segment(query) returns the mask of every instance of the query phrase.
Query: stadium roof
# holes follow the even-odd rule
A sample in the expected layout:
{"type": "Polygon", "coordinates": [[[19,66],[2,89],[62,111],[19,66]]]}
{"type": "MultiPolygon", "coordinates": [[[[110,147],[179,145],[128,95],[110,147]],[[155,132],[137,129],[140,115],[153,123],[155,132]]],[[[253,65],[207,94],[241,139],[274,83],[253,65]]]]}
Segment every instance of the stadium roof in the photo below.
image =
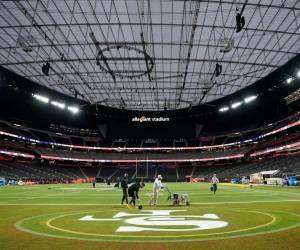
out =
{"type": "Polygon", "coordinates": [[[0,1],[0,64],[22,76],[63,93],[85,100],[93,104],[97,103],[108,106],[136,110],[172,110],[207,103],[235,92],[261,79],[283,65],[298,54],[300,50],[300,2],[296,0],[279,1],[275,0],[224,1],[144,0],[44,0],[40,1],[0,1]]]}

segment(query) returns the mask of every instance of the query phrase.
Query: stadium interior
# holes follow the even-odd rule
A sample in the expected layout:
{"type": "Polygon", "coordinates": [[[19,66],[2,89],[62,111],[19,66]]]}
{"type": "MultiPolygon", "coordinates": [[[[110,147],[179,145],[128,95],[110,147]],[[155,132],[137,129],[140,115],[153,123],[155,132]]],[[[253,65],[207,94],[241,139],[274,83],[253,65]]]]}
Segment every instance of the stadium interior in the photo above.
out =
{"type": "MultiPolygon", "coordinates": [[[[0,244],[9,249],[159,249],[238,249],[243,245],[245,249],[300,249],[300,72],[300,2],[296,0],[197,1],[173,0],[32,0],[28,1],[0,1],[0,213],[11,215],[6,223],[0,218],[0,244]],[[222,214],[222,207],[228,206],[228,225],[233,226],[232,231],[208,231],[198,237],[180,232],[178,236],[166,233],[181,229],[165,224],[161,234],[166,239],[163,245],[159,245],[155,228],[140,234],[129,231],[122,235],[123,228],[112,231],[92,227],[81,228],[77,219],[70,218],[75,227],[58,227],[57,217],[49,218],[40,210],[33,210],[36,204],[54,214],[61,211],[53,206],[58,203],[66,212],[62,225],[72,224],[67,219],[70,213],[81,212],[83,207],[93,212],[92,205],[107,207],[96,215],[111,216],[110,211],[123,212],[119,199],[121,192],[115,187],[127,172],[129,184],[138,181],[146,183],[146,192],[151,193],[153,182],[161,174],[163,184],[187,193],[189,207],[184,207],[191,217],[203,206],[210,209],[203,211],[203,218],[211,213],[222,214]],[[258,214],[253,219],[242,223],[246,229],[240,229],[231,218],[237,209],[258,214]],[[49,200],[43,200],[38,192],[50,192],[58,189],[82,192],[80,198],[72,200],[57,193],[48,194],[49,200]],[[217,195],[209,198],[195,196],[199,189],[202,193],[209,189],[214,174],[219,178],[217,195]],[[110,196],[97,200],[91,183],[98,185],[98,194],[107,192],[110,196]],[[27,233],[42,243],[28,246],[26,240],[27,233]],[[27,206],[17,222],[13,218],[23,205],[27,206]],[[58,243],[46,243],[42,237],[57,237],[58,243]],[[284,217],[291,225],[285,227],[280,224],[284,217]],[[13,244],[14,235],[20,236],[20,243],[13,244]],[[259,216],[268,216],[273,219],[270,223],[259,216]],[[24,187],[32,188],[32,194],[28,191],[21,193],[24,187]],[[80,247],[73,240],[88,244],[80,247]],[[275,220],[278,225],[268,228],[275,220]],[[263,226],[269,236],[264,237],[263,226]],[[81,231],[74,236],[75,229],[81,231]]],[[[155,209],[162,213],[174,209],[168,202],[162,202],[155,209]]],[[[154,221],[160,214],[147,205],[145,194],[141,199],[148,212],[152,210],[154,221]]],[[[164,224],[157,224],[160,230],[164,224]]]]}

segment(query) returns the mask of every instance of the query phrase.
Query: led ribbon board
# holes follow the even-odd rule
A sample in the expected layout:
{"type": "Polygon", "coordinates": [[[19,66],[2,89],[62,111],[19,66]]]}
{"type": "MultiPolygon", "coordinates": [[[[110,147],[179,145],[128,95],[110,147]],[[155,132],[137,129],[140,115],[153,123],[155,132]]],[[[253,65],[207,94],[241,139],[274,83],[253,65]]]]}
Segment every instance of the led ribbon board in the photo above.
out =
{"type": "Polygon", "coordinates": [[[33,159],[36,157],[33,155],[23,153],[8,151],[4,150],[0,150],[0,154],[3,154],[11,156],[16,156],[25,158],[29,158],[33,159]]]}
{"type": "Polygon", "coordinates": [[[250,142],[253,142],[266,137],[270,135],[276,134],[280,132],[299,125],[300,124],[300,120],[289,124],[283,127],[276,129],[272,131],[253,138],[247,140],[234,142],[225,144],[221,144],[208,146],[186,147],[147,147],[143,148],[139,147],[126,147],[122,148],[118,147],[101,147],[85,146],[65,144],[58,143],[38,140],[2,131],[0,131],[0,135],[9,136],[7,137],[17,138],[22,140],[39,144],[55,146],[62,147],[80,149],[92,150],[111,151],[123,152],[126,151],[174,151],[191,150],[195,150],[220,148],[237,145],[243,145],[250,142]]]}
{"type": "Polygon", "coordinates": [[[293,148],[298,147],[300,146],[300,142],[295,142],[297,143],[294,143],[283,146],[272,148],[261,151],[259,151],[250,155],[250,157],[254,157],[256,156],[265,154],[275,152],[282,151],[284,150],[293,148]]]}
{"type": "Polygon", "coordinates": [[[245,155],[243,154],[239,154],[235,155],[221,157],[209,158],[187,159],[138,159],[140,160],[133,159],[135,160],[129,159],[118,159],[112,160],[96,159],[82,158],[62,157],[53,156],[45,155],[41,155],[41,158],[51,160],[63,160],[67,161],[86,162],[90,162],[111,163],[128,163],[153,162],[157,163],[168,162],[202,162],[220,160],[225,160],[230,159],[241,158],[245,155]]]}

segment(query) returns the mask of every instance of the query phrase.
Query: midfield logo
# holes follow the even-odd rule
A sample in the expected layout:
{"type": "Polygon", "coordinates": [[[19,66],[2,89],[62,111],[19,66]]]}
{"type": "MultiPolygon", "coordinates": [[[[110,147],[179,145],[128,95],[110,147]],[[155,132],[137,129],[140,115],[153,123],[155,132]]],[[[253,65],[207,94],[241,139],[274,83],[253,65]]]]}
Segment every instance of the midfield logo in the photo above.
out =
{"type": "Polygon", "coordinates": [[[173,232],[179,232],[192,231],[212,229],[221,228],[226,226],[229,224],[227,222],[219,220],[220,218],[215,214],[193,215],[171,215],[171,213],[176,212],[183,212],[187,210],[145,210],[146,213],[131,214],[126,212],[120,212],[115,215],[110,219],[94,218],[93,215],[88,215],[83,217],[78,220],[83,221],[93,221],[97,222],[114,221],[120,221],[133,226],[119,226],[115,232],[137,232],[150,231],[173,232]],[[176,228],[176,226],[180,226],[182,228],[176,228]],[[184,229],[183,226],[189,227],[184,229]]]}

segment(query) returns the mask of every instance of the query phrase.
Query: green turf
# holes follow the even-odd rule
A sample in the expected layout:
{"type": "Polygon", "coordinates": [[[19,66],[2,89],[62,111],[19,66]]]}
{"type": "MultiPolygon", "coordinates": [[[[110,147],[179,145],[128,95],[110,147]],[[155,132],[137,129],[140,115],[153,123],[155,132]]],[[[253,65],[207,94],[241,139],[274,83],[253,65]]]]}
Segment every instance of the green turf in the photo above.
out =
{"type": "MultiPolygon", "coordinates": [[[[282,187],[258,186],[245,188],[225,186],[220,186],[216,195],[211,194],[208,183],[166,183],[170,190],[176,193],[189,194],[191,206],[172,207],[167,200],[167,191],[162,191],[159,198],[159,206],[153,207],[148,205],[152,184],[148,184],[145,189],[141,191],[141,202],[144,206],[143,210],[129,210],[124,206],[120,206],[121,190],[98,183],[96,190],[92,188],[90,184],[69,185],[44,185],[9,187],[0,187],[0,249],[205,249],[300,249],[300,187],[282,187]],[[126,212],[132,214],[148,214],[147,210],[186,210],[172,213],[172,216],[199,216],[205,214],[217,214],[221,220],[229,224],[224,227],[205,230],[177,232],[170,231],[164,232],[151,231],[135,232],[115,232],[121,226],[129,226],[123,221],[79,221],[83,217],[89,215],[102,219],[110,219],[119,212],[126,212]]],[[[192,228],[189,226],[157,226],[154,228],[169,229],[180,229],[192,228]]]]}

